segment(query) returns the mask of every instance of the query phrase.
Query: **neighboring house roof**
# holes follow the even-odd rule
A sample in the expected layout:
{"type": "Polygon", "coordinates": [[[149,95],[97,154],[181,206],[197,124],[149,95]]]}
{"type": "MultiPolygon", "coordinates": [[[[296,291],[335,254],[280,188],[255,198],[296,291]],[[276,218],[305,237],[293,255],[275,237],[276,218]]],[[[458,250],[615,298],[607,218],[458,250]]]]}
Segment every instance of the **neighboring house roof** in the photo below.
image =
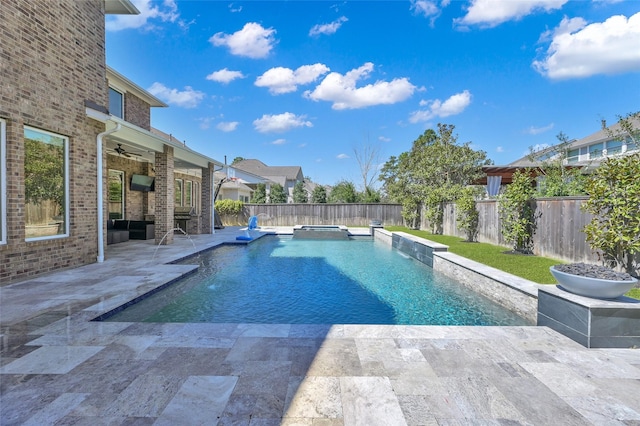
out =
{"type": "Polygon", "coordinates": [[[240,169],[269,179],[284,186],[287,180],[290,181],[299,181],[303,180],[302,170],[300,166],[268,166],[262,162],[256,159],[246,159],[233,164],[234,168],[240,169]]]}
{"type": "Polygon", "coordinates": [[[231,189],[235,190],[239,190],[249,192],[249,193],[254,191],[253,189],[239,180],[238,179],[234,179],[234,180],[227,181],[222,184],[222,188],[231,190],[231,189]]]}

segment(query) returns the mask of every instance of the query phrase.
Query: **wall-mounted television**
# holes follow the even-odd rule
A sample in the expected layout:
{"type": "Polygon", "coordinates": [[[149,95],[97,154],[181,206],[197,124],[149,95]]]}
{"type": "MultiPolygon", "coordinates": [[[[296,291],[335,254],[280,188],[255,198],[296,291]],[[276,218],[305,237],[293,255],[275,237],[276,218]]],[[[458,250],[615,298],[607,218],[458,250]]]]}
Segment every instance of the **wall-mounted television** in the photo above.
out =
{"type": "Polygon", "coordinates": [[[154,191],[155,178],[152,176],[134,174],[131,176],[131,180],[130,189],[133,191],[141,191],[145,192],[154,191]]]}

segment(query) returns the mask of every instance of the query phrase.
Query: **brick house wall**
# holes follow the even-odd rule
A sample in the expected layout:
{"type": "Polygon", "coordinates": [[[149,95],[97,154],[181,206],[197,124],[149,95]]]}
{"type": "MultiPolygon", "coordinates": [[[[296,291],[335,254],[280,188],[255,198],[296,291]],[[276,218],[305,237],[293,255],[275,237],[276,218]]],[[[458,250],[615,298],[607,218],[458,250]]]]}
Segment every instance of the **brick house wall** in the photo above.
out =
{"type": "MultiPolygon", "coordinates": [[[[65,0],[13,0],[0,2],[0,117],[6,119],[7,243],[0,246],[0,285],[46,272],[95,262],[97,253],[96,135],[104,130],[104,125],[86,117],[84,101],[90,100],[100,105],[108,105],[108,97],[105,64],[105,20],[102,0],[69,1],[65,0]],[[24,125],[64,135],[69,138],[69,237],[29,242],[25,242],[24,125]]],[[[105,152],[102,164],[107,164],[105,152]]]]}
{"type": "Polygon", "coordinates": [[[125,213],[125,219],[132,220],[144,220],[146,215],[151,215],[155,214],[155,192],[151,192],[131,191],[130,186],[131,176],[134,174],[154,176],[154,172],[150,163],[137,161],[124,157],[113,155],[108,155],[107,162],[107,168],[111,170],[124,171],[125,213]]]}
{"type": "Polygon", "coordinates": [[[131,123],[146,130],[150,130],[151,128],[150,119],[151,121],[150,112],[150,104],[136,96],[128,92],[124,96],[124,118],[126,121],[131,123]]]}

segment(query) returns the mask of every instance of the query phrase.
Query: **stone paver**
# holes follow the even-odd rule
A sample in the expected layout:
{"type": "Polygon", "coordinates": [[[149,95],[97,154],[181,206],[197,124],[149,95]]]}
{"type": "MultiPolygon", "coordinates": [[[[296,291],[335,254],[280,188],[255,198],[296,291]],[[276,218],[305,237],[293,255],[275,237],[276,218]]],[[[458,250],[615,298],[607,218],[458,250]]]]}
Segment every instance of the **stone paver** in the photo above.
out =
{"type": "Polygon", "coordinates": [[[0,425],[138,424],[273,425],[406,425],[526,424],[537,425],[640,425],[640,349],[588,349],[545,327],[462,327],[440,326],[201,324],[106,323],[89,320],[189,270],[186,266],[166,263],[224,241],[234,241],[240,230],[229,227],[214,234],[175,238],[175,244],[158,248],[150,242],[134,241],[107,247],[107,261],[0,287],[0,425]]]}

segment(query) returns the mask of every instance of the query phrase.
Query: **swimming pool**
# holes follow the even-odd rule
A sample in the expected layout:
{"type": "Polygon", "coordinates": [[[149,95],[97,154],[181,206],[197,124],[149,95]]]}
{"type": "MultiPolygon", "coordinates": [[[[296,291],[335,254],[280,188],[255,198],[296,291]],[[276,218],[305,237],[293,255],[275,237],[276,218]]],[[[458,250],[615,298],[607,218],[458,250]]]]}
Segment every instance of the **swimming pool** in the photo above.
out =
{"type": "Polygon", "coordinates": [[[435,272],[429,267],[384,244],[369,239],[337,240],[301,240],[284,237],[266,236],[246,246],[223,246],[200,254],[183,262],[200,265],[198,272],[110,317],[107,321],[158,322],[264,323],[273,324],[373,324],[450,325],[529,325],[525,319],[462,286],[449,278],[435,272]]]}

